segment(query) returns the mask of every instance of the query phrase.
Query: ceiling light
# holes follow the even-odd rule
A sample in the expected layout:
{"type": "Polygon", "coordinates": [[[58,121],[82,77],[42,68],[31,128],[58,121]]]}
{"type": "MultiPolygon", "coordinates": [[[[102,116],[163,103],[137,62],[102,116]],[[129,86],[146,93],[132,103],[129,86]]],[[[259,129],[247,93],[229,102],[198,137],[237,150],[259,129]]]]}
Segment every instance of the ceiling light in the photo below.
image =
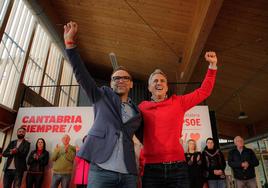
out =
{"type": "Polygon", "coordinates": [[[237,94],[238,99],[239,107],[240,112],[238,118],[240,120],[245,119],[249,118],[248,117],[245,112],[242,108],[240,97],[240,96],[241,95],[237,94]]]}
{"type": "Polygon", "coordinates": [[[239,114],[238,119],[242,120],[243,119],[247,119],[248,117],[245,112],[241,111],[239,114]]]}
{"type": "Polygon", "coordinates": [[[118,65],[115,53],[111,52],[109,54],[110,60],[114,71],[118,66],[118,65]]]}

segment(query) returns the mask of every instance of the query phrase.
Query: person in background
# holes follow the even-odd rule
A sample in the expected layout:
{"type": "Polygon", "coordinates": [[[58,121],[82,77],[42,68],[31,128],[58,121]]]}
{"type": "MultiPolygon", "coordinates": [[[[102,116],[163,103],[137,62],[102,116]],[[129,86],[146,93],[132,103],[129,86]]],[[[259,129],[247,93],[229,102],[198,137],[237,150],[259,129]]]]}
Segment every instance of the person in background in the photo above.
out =
{"type": "Polygon", "coordinates": [[[182,146],[178,141],[178,135],[182,134],[183,119],[185,112],[194,106],[200,103],[208,97],[210,96],[215,82],[217,69],[217,58],[215,52],[210,51],[205,53],[205,58],[209,65],[207,73],[201,87],[188,94],[182,95],[173,95],[170,97],[167,96],[168,86],[168,80],[166,74],[159,69],[156,69],[150,76],[148,80],[148,88],[152,95],[151,100],[149,101],[144,101],[140,103],[139,107],[142,113],[144,124],[143,144],[144,148],[144,157],[145,161],[144,174],[142,181],[142,186],[145,188],[161,188],[176,187],[189,188],[189,183],[188,168],[185,161],[184,150],[182,146]]]}
{"type": "Polygon", "coordinates": [[[42,186],[44,175],[44,171],[49,161],[49,153],[46,149],[46,143],[44,139],[42,138],[38,138],[36,144],[36,148],[30,154],[28,158],[27,163],[29,166],[26,178],[26,187],[29,188],[41,188],[42,186]]]}
{"type": "Polygon", "coordinates": [[[201,152],[198,152],[197,150],[196,141],[192,139],[191,139],[187,141],[187,151],[185,154],[186,161],[188,166],[189,177],[190,183],[190,188],[202,188],[204,183],[203,173],[202,156],[201,152]]]}
{"type": "Polygon", "coordinates": [[[259,165],[259,162],[253,150],[244,146],[244,139],[240,136],[236,136],[234,139],[234,144],[237,146],[229,152],[228,157],[228,163],[231,168],[232,168],[237,188],[245,188],[243,187],[251,188],[255,188],[257,187],[255,170],[254,168],[259,165]]]}
{"type": "Polygon", "coordinates": [[[13,182],[13,187],[16,188],[20,188],[24,172],[25,171],[27,170],[26,158],[29,152],[30,148],[30,144],[25,138],[26,133],[26,129],[21,127],[17,131],[17,138],[19,139],[11,141],[8,146],[4,151],[3,153],[3,157],[7,157],[7,160],[5,164],[3,169],[4,173],[4,177],[3,182],[4,188],[11,188],[13,182]]]}
{"type": "Polygon", "coordinates": [[[219,148],[216,147],[213,138],[207,138],[206,142],[206,146],[203,151],[202,154],[202,159],[204,166],[204,175],[208,183],[209,188],[225,188],[226,186],[226,178],[225,173],[224,171],[226,167],[226,163],[223,155],[219,148]]]}
{"type": "MultiPolygon", "coordinates": [[[[81,158],[77,156],[75,158],[75,170],[74,183],[75,183],[77,188],[86,188],[88,183],[88,176],[90,168],[90,164],[88,162],[81,158]]],[[[87,136],[85,136],[82,141],[84,143],[87,136]]]]}
{"type": "Polygon", "coordinates": [[[62,141],[63,145],[61,146],[57,145],[52,154],[53,168],[53,172],[51,188],[58,188],[58,187],[60,183],[62,188],[68,188],[70,183],[73,169],[73,165],[76,152],[76,148],[68,143],[70,143],[70,137],[67,133],[62,137],[62,141]]]}

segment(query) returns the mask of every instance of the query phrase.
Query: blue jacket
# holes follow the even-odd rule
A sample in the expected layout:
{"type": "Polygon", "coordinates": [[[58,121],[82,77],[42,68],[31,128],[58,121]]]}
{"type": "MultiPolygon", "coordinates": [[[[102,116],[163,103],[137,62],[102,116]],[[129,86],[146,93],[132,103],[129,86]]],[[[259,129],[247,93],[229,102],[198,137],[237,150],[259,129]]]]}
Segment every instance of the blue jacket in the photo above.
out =
{"type": "Polygon", "coordinates": [[[101,87],[97,87],[95,82],[87,70],[76,49],[67,49],[66,51],[74,71],[74,73],[79,84],[83,87],[86,92],[89,99],[93,104],[94,110],[94,122],[83,145],[77,155],[89,162],[94,163],[102,163],[109,159],[113,151],[115,145],[120,135],[121,130],[123,134],[123,139],[124,159],[126,167],[129,173],[133,174],[137,174],[136,162],[135,161],[134,145],[132,140],[133,134],[137,131],[141,124],[142,119],[141,114],[136,105],[133,104],[134,108],[137,112],[135,116],[125,123],[122,122],[121,113],[121,101],[118,95],[110,88],[105,86],[101,87]]]}

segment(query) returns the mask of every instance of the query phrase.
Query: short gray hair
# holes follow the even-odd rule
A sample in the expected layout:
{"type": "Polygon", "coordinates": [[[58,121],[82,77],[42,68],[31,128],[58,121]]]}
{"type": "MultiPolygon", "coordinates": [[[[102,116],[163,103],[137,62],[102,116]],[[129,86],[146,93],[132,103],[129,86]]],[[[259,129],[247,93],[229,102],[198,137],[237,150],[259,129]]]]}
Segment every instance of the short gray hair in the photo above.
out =
{"type": "Polygon", "coordinates": [[[234,138],[234,143],[236,143],[237,139],[241,138],[244,142],[244,139],[240,136],[239,135],[234,138]]]}
{"type": "Polygon", "coordinates": [[[168,79],[165,73],[160,69],[155,69],[150,75],[149,80],[148,78],[148,82],[149,86],[152,80],[152,77],[157,74],[159,74],[163,75],[166,79],[167,81],[168,79]]]}

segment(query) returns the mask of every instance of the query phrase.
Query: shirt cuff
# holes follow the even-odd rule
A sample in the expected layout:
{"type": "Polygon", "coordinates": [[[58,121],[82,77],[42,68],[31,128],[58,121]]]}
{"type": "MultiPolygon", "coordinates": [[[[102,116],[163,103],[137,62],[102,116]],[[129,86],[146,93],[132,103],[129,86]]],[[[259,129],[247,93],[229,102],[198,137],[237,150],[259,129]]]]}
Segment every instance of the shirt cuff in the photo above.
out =
{"type": "Polygon", "coordinates": [[[65,47],[66,50],[73,49],[77,47],[78,46],[74,45],[71,47],[65,47]]]}
{"type": "Polygon", "coordinates": [[[217,70],[217,66],[216,65],[214,66],[210,64],[209,67],[209,69],[216,70],[217,70]]]}

